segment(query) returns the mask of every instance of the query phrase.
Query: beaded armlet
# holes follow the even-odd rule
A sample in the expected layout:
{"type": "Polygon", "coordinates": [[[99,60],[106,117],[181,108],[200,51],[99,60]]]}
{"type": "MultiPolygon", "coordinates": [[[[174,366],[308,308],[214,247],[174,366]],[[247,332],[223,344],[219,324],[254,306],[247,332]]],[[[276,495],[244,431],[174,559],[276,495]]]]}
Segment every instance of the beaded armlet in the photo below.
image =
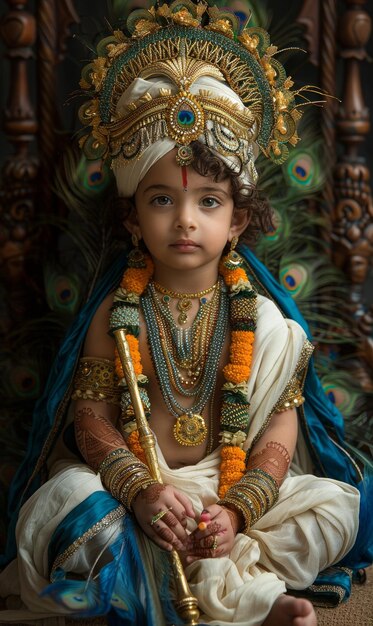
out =
{"type": "Polygon", "coordinates": [[[118,379],[115,373],[114,361],[108,359],[93,357],[83,357],[79,362],[77,371],[74,380],[74,388],[71,396],[73,400],[84,399],[99,402],[103,401],[111,404],[120,405],[121,390],[118,386],[118,379]]]}

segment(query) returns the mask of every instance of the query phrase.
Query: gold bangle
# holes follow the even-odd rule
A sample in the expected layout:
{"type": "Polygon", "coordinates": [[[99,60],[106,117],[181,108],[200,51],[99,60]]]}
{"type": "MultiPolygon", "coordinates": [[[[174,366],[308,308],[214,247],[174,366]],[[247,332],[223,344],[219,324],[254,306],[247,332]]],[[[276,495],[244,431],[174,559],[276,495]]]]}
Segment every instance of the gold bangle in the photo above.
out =
{"type": "Polygon", "coordinates": [[[246,535],[251,526],[252,519],[250,510],[243,503],[240,499],[234,496],[230,496],[226,495],[223,499],[218,501],[217,504],[221,506],[225,506],[228,508],[232,508],[237,511],[241,514],[244,520],[244,526],[239,532],[245,533],[246,535]]]}
{"type": "Polygon", "coordinates": [[[217,503],[223,506],[227,504],[232,506],[242,513],[245,523],[242,533],[247,533],[252,524],[258,521],[271,507],[278,500],[279,490],[277,483],[273,477],[262,469],[258,469],[248,470],[244,476],[234,485],[228,490],[224,499],[217,503]]]}
{"type": "Polygon", "coordinates": [[[279,487],[277,482],[273,476],[267,472],[259,468],[258,468],[248,470],[243,478],[246,481],[251,481],[251,479],[260,478],[258,479],[262,481],[264,489],[268,491],[272,498],[273,504],[277,501],[279,494],[279,487]]]}
{"type": "Polygon", "coordinates": [[[106,469],[113,463],[115,463],[117,459],[129,457],[136,458],[134,454],[125,448],[119,448],[112,451],[105,457],[101,463],[98,468],[98,473],[102,473],[106,469]]]}
{"type": "Polygon", "coordinates": [[[145,465],[138,460],[134,461],[133,459],[123,461],[122,459],[119,459],[114,465],[109,467],[102,475],[102,481],[106,488],[112,493],[116,491],[119,484],[122,484],[122,482],[129,479],[131,475],[141,473],[147,471],[145,465]]]}
{"type": "Polygon", "coordinates": [[[102,479],[108,484],[114,481],[117,477],[121,475],[125,472],[126,468],[132,466],[133,462],[131,460],[129,463],[125,461],[121,463],[121,459],[118,459],[118,461],[108,467],[102,474],[102,479]]]}
{"type": "Polygon", "coordinates": [[[112,475],[109,479],[105,481],[110,487],[110,490],[117,489],[119,484],[129,479],[133,475],[138,475],[144,472],[144,467],[140,464],[131,464],[132,465],[123,466],[118,468],[114,475],[112,475]]]}
{"type": "Polygon", "coordinates": [[[157,483],[157,481],[151,478],[149,473],[149,477],[145,480],[147,481],[144,480],[139,484],[137,489],[132,493],[128,494],[127,498],[126,503],[122,502],[127,509],[131,511],[132,511],[132,503],[133,501],[142,490],[144,490],[150,486],[157,483]]]}

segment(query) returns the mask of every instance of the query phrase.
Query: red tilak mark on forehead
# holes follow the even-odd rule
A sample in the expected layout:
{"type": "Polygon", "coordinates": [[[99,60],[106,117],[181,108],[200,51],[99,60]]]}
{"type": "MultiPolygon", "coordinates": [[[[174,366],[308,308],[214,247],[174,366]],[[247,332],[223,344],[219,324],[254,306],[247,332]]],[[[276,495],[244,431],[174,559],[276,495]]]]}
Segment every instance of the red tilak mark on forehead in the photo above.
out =
{"type": "Polygon", "coordinates": [[[187,168],[184,164],[182,167],[181,165],[182,179],[183,187],[184,191],[187,191],[188,182],[187,179],[187,168]]]}

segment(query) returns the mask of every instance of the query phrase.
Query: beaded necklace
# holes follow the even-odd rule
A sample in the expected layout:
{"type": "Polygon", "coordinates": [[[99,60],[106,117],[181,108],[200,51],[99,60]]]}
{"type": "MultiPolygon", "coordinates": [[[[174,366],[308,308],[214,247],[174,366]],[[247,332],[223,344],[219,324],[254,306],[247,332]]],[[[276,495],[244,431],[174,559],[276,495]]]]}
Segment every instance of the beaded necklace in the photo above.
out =
{"type": "MultiPolygon", "coordinates": [[[[199,388],[209,350],[209,346],[214,334],[219,317],[222,302],[221,291],[223,284],[221,279],[214,286],[214,293],[211,301],[201,298],[197,314],[191,326],[186,328],[176,325],[168,303],[158,298],[154,283],[150,283],[146,293],[150,299],[150,304],[158,328],[160,339],[166,349],[164,350],[171,380],[175,389],[182,395],[191,397],[198,393],[199,388]]],[[[141,301],[144,302],[144,295],[141,301]]]]}
{"type": "Polygon", "coordinates": [[[178,369],[170,351],[164,343],[157,320],[152,294],[148,289],[142,297],[141,302],[147,327],[154,367],[165,403],[169,412],[176,420],[173,431],[174,437],[181,445],[192,446],[200,445],[205,439],[207,435],[207,430],[204,419],[201,414],[208,401],[215,386],[217,374],[217,363],[219,363],[228,323],[228,300],[221,291],[220,305],[215,329],[211,327],[211,341],[206,345],[207,353],[206,363],[198,386],[191,390],[184,389],[178,379],[178,369]],[[175,386],[180,395],[194,397],[193,405],[187,409],[183,407],[175,397],[171,386],[175,386]]]}
{"type": "MultiPolygon", "coordinates": [[[[222,401],[220,421],[220,441],[223,445],[221,451],[219,498],[224,497],[226,491],[245,474],[245,453],[242,449],[249,429],[249,403],[247,397],[247,382],[251,373],[252,354],[257,313],[256,306],[256,294],[251,285],[243,265],[243,259],[236,251],[232,251],[220,261],[219,270],[228,291],[229,301],[229,322],[231,334],[228,363],[223,369],[225,382],[222,388],[222,401]]],[[[152,259],[136,250],[129,255],[129,263],[114,297],[110,322],[110,329],[125,328],[135,372],[137,376],[145,413],[149,418],[150,414],[150,403],[146,388],[148,380],[143,374],[138,340],[140,329],[139,316],[140,298],[145,292],[154,270],[152,259]]],[[[145,456],[140,444],[135,418],[119,357],[116,350],[115,365],[117,375],[123,385],[122,406],[124,415],[122,429],[125,434],[127,444],[133,453],[146,462],[145,456]]]]}
{"type": "Polygon", "coordinates": [[[199,297],[200,292],[195,295],[199,300],[199,307],[193,323],[188,327],[177,325],[174,320],[170,307],[170,298],[166,295],[158,298],[158,292],[165,293],[158,289],[158,285],[151,281],[146,292],[151,296],[160,334],[164,336],[168,349],[172,352],[175,363],[179,369],[190,370],[189,381],[182,381],[186,386],[196,383],[201,373],[208,350],[208,345],[216,325],[220,302],[222,283],[221,278],[209,291],[214,291],[213,296],[210,301],[205,296],[199,297]]]}

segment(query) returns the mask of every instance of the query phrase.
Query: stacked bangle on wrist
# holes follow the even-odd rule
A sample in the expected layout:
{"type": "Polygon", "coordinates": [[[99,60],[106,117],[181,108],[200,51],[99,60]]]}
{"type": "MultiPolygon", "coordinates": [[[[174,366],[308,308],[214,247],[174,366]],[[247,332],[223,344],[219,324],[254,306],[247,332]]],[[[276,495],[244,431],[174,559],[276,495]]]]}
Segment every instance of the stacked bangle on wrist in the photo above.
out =
{"type": "Polygon", "coordinates": [[[254,469],[248,471],[237,483],[228,490],[224,498],[217,503],[220,505],[237,510],[242,516],[244,520],[244,526],[240,532],[247,533],[251,526],[257,522],[277,501],[279,493],[279,489],[276,481],[270,474],[260,469],[254,469]]]}
{"type": "Polygon", "coordinates": [[[107,469],[120,458],[125,458],[132,454],[128,449],[124,448],[119,448],[110,452],[104,459],[99,466],[97,471],[102,475],[106,469],[107,469]]]}
{"type": "Polygon", "coordinates": [[[122,503],[127,509],[131,511],[131,506],[133,501],[140,492],[140,491],[157,482],[151,477],[148,467],[136,457],[133,453],[128,450],[120,448],[109,453],[100,465],[98,470],[101,475],[102,481],[104,485],[116,499],[122,503]]]}

